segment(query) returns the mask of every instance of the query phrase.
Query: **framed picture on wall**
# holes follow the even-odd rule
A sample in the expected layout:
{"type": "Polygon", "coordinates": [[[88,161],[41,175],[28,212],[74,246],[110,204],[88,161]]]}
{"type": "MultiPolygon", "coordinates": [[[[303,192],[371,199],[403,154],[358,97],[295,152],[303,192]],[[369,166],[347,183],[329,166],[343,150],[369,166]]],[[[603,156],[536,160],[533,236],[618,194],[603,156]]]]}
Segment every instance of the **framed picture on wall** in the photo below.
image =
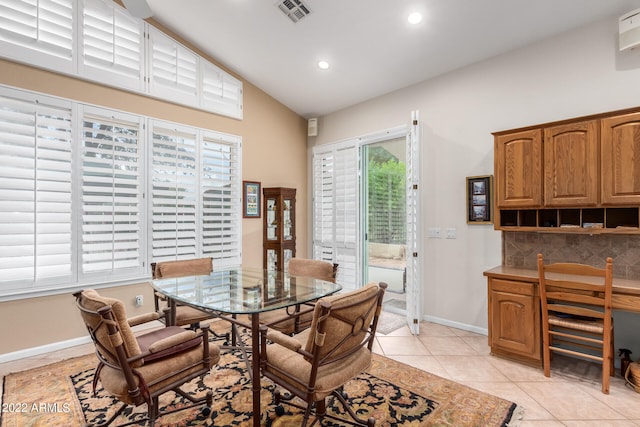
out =
{"type": "Polygon", "coordinates": [[[261,186],[260,182],[247,181],[243,181],[243,218],[261,218],[261,186]]]}
{"type": "Polygon", "coordinates": [[[493,221],[493,211],[492,200],[493,194],[492,179],[492,175],[466,177],[467,183],[466,191],[467,199],[467,223],[472,224],[491,224],[493,221]]]}

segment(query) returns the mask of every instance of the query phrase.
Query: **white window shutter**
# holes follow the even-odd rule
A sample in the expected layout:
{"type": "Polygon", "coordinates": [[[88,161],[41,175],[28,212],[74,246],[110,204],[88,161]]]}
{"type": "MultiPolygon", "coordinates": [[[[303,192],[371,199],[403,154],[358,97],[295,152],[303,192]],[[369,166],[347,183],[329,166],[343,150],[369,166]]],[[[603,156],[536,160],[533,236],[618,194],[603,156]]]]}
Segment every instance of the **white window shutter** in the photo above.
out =
{"type": "Polygon", "coordinates": [[[83,0],[82,5],[81,18],[82,40],[81,47],[80,74],[90,79],[117,86],[141,91],[144,87],[143,80],[144,58],[143,54],[144,38],[144,26],[142,20],[131,17],[126,11],[111,0],[83,0]]]}
{"type": "Polygon", "coordinates": [[[201,174],[202,208],[202,255],[212,257],[216,266],[227,266],[241,264],[242,221],[241,212],[241,176],[240,171],[241,163],[239,145],[239,137],[210,132],[205,132],[202,139],[202,170],[201,174]]]}
{"type": "Polygon", "coordinates": [[[138,272],[142,266],[141,244],[143,200],[141,161],[140,120],[133,116],[90,107],[84,107],[82,117],[82,218],[81,263],[83,275],[108,273],[110,278],[138,272]]]}
{"type": "Polygon", "coordinates": [[[201,60],[202,91],[201,92],[201,108],[217,113],[240,119],[243,117],[243,89],[242,82],[205,60],[201,60]]]}
{"type": "Polygon", "coordinates": [[[3,52],[2,55],[18,61],[30,63],[45,68],[69,73],[75,72],[74,53],[74,10],[75,0],[3,0],[0,4],[0,47],[3,52]]]}
{"type": "Polygon", "coordinates": [[[198,105],[198,80],[199,56],[153,27],[148,25],[149,33],[149,42],[150,90],[151,95],[194,106],[198,105]]]}
{"type": "Polygon", "coordinates": [[[34,95],[13,98],[16,91],[6,89],[0,92],[0,166],[0,260],[0,282],[4,282],[0,293],[7,293],[13,289],[18,290],[67,283],[72,280],[72,180],[71,103],[34,95]]]}
{"type": "Polygon", "coordinates": [[[346,284],[345,289],[356,288],[360,277],[358,267],[359,233],[358,148],[355,143],[334,144],[329,147],[320,147],[314,151],[313,173],[314,179],[314,258],[337,262],[339,266],[338,272],[341,283],[346,284]]]}
{"type": "Polygon", "coordinates": [[[151,233],[152,241],[151,256],[153,261],[157,261],[194,258],[198,256],[198,219],[197,214],[198,198],[198,162],[195,129],[154,121],[151,127],[152,151],[150,176],[151,180],[151,233]]]}

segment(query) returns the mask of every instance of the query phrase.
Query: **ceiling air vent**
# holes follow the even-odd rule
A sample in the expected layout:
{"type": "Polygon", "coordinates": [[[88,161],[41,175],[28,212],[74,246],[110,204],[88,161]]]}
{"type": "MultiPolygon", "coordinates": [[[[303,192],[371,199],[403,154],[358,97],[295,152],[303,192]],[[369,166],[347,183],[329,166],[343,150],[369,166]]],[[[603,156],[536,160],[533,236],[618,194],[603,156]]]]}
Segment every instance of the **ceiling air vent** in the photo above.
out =
{"type": "Polygon", "coordinates": [[[302,2],[298,0],[281,0],[276,3],[276,5],[289,19],[295,23],[299,22],[303,18],[311,13],[310,9],[302,2]]]}

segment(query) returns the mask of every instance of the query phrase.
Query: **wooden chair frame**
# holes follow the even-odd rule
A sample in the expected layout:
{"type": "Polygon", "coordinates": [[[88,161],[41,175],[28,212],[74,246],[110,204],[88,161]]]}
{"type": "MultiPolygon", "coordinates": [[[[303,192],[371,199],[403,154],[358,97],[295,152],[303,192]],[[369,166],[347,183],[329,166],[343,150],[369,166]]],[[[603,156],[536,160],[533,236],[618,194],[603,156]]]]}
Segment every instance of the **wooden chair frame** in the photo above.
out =
{"type": "Polygon", "coordinates": [[[538,266],[542,315],[543,353],[543,366],[545,376],[550,377],[551,351],[588,359],[602,363],[602,393],[609,394],[610,376],[614,376],[614,335],[612,313],[612,259],[607,257],[604,269],[587,265],[572,263],[557,263],[545,265],[542,254],[538,254],[538,266]]]}

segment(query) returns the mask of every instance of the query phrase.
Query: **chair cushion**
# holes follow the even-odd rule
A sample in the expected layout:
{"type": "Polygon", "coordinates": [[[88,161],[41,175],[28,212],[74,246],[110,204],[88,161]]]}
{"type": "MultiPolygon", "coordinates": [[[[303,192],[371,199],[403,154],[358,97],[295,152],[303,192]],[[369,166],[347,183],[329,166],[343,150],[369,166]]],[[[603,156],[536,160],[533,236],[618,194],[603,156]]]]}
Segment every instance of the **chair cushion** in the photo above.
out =
{"type": "Polygon", "coordinates": [[[210,314],[190,306],[177,305],[176,310],[176,325],[181,326],[195,324],[205,320],[211,319],[213,316],[210,314]]]}
{"type": "Polygon", "coordinates": [[[207,275],[212,273],[212,258],[201,258],[198,259],[161,262],[156,264],[156,278],[166,278],[186,276],[197,275],[207,275]]]}
{"type": "MultiPolygon", "coordinates": [[[[369,349],[363,346],[359,351],[344,359],[319,367],[314,395],[314,401],[322,400],[334,390],[364,371],[370,366],[372,357],[369,349]]],[[[298,378],[306,382],[311,376],[311,364],[300,354],[278,345],[268,345],[266,355],[268,362],[265,369],[282,380],[305,391],[306,385],[292,378],[298,378]],[[282,374],[279,369],[288,373],[289,375],[282,374]]],[[[307,335],[309,330],[303,334],[307,335]]]]}
{"type": "MultiPolygon", "coordinates": [[[[313,310],[300,314],[298,322],[299,322],[298,331],[295,328],[295,319],[288,314],[287,309],[280,309],[266,312],[260,314],[260,324],[269,324],[269,327],[288,335],[298,332],[301,330],[308,328],[312,320],[313,314],[313,310]],[[279,322],[275,324],[270,324],[274,322],[279,322]]],[[[302,310],[308,309],[307,307],[303,307],[302,310]]]]}
{"type": "MultiPolygon", "coordinates": [[[[345,343],[340,346],[346,350],[352,347],[351,343],[356,344],[361,342],[366,332],[361,332],[354,334],[351,325],[331,315],[326,321],[326,330],[330,331],[320,353],[321,357],[334,350],[334,347],[346,337],[351,335],[345,343]]],[[[320,299],[316,305],[314,314],[314,318],[311,328],[312,332],[317,330],[317,320],[321,314],[321,309],[320,302],[325,301],[331,303],[332,311],[339,310],[343,307],[378,294],[379,288],[378,283],[368,283],[370,284],[356,290],[341,294],[334,295],[320,299]]],[[[361,318],[360,324],[369,325],[375,314],[375,308],[365,313],[361,313],[357,311],[358,308],[363,309],[368,307],[365,306],[361,307],[352,307],[349,313],[340,313],[352,320],[361,318]],[[361,317],[366,314],[366,319],[361,317]]],[[[305,346],[305,350],[311,353],[313,349],[315,334],[310,334],[305,346]]],[[[338,351],[333,353],[332,357],[336,357],[342,352],[338,351]]],[[[375,301],[371,301],[370,304],[375,304],[375,301]]]]}
{"type": "Polygon", "coordinates": [[[327,281],[335,282],[333,264],[325,261],[317,260],[292,258],[288,264],[288,273],[292,276],[298,276],[311,277],[327,281]]]}
{"type": "MultiPolygon", "coordinates": [[[[140,349],[142,353],[146,353],[152,344],[160,340],[185,332],[185,329],[177,326],[169,326],[138,336],[137,338],[140,349]]],[[[197,337],[195,338],[175,346],[152,354],[144,357],[144,364],[154,361],[159,360],[172,356],[197,346],[202,342],[202,337],[197,337]]]]}
{"type": "MultiPolygon", "coordinates": [[[[184,352],[180,355],[150,362],[145,361],[144,365],[135,370],[144,379],[151,393],[174,384],[180,384],[181,380],[187,378],[204,368],[209,369],[220,360],[220,349],[215,343],[209,343],[210,363],[205,366],[201,363],[203,353],[202,342],[198,346],[184,352]]],[[[100,373],[100,379],[104,389],[125,403],[136,404],[128,393],[127,383],[121,371],[105,365],[100,373]]],[[[139,377],[134,374],[135,382],[139,384],[139,377]]]]}
{"type": "MultiPolygon", "coordinates": [[[[141,352],[139,345],[130,327],[123,304],[120,300],[99,295],[94,289],[87,289],[82,292],[80,304],[86,309],[93,311],[97,311],[102,308],[110,306],[114,317],[118,325],[127,357],[129,358],[139,355],[141,352]]],[[[112,345],[106,328],[100,327],[96,333],[96,338],[100,343],[108,348],[111,353],[115,355],[115,351],[112,345]]],[[[107,354],[103,355],[112,363],[117,363],[117,360],[107,354]]],[[[143,361],[138,361],[131,366],[135,367],[141,365],[143,361]]],[[[85,321],[93,321],[85,318],[85,321]]]]}

